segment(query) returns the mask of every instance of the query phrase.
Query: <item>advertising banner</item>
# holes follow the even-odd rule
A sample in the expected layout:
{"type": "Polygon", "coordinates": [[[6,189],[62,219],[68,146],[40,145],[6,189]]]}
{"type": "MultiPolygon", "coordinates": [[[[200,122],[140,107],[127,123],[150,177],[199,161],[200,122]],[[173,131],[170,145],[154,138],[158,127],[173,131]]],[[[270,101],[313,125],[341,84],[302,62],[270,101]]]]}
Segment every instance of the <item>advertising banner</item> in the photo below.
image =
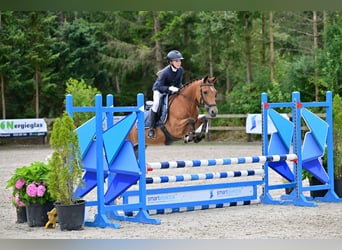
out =
{"type": "Polygon", "coordinates": [[[44,119],[7,119],[5,120],[0,120],[0,137],[21,137],[42,136],[46,136],[47,132],[47,125],[44,119]]]}

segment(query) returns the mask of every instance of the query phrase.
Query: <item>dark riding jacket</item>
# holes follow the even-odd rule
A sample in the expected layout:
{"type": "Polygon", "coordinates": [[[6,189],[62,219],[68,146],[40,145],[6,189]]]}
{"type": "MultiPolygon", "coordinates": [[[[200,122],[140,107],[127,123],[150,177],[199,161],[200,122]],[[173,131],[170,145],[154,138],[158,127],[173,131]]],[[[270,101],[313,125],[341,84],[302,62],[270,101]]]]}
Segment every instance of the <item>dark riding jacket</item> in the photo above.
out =
{"type": "Polygon", "coordinates": [[[184,69],[181,66],[175,73],[172,69],[170,64],[163,69],[161,71],[157,79],[153,85],[152,90],[157,90],[162,93],[169,93],[169,89],[167,89],[171,86],[174,86],[180,88],[183,86],[182,81],[184,69]]]}

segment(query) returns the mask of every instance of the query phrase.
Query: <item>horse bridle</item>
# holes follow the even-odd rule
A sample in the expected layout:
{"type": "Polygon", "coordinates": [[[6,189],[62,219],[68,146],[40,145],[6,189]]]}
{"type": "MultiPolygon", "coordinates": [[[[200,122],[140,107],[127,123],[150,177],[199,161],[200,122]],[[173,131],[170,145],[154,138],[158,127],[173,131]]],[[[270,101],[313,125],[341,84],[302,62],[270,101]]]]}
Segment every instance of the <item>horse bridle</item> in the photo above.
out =
{"type": "MultiPolygon", "coordinates": [[[[195,103],[197,106],[201,105],[209,108],[211,107],[218,106],[215,104],[209,104],[205,99],[203,95],[203,91],[202,88],[203,86],[207,86],[214,87],[214,84],[212,83],[208,80],[208,83],[204,83],[202,78],[202,80],[200,84],[200,100],[199,104],[197,101],[198,100],[194,101],[195,103]]],[[[187,96],[179,92],[177,93],[182,96],[186,99],[191,102],[194,100],[191,99],[187,96]]]]}
{"type": "Polygon", "coordinates": [[[203,91],[202,88],[203,86],[207,86],[214,87],[214,84],[209,82],[211,81],[208,80],[208,83],[203,83],[203,79],[202,82],[200,84],[200,96],[201,94],[200,104],[204,106],[205,107],[209,108],[217,106],[216,104],[209,104],[205,99],[203,95],[203,91]]]}

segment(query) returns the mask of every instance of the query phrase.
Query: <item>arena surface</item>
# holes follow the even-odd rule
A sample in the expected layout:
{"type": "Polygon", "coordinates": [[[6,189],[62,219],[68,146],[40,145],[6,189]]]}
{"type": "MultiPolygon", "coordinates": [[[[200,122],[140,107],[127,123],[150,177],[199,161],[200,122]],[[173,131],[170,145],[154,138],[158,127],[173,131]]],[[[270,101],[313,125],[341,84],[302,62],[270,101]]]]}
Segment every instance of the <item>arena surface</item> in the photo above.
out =
{"type": "MultiPolygon", "coordinates": [[[[48,145],[1,145],[0,150],[0,184],[1,188],[0,205],[0,238],[5,239],[342,239],[342,203],[319,203],[317,207],[280,206],[256,204],[244,206],[230,207],[160,215],[152,215],[161,220],[161,225],[154,225],[125,222],[115,222],[121,225],[121,229],[84,227],[82,231],[61,231],[57,225],[57,229],[50,229],[30,227],[26,224],[17,224],[15,210],[8,200],[9,190],[5,189],[6,181],[18,166],[28,165],[34,161],[44,161],[52,151],[48,145]]],[[[179,144],[168,146],[148,146],[146,151],[147,162],[181,160],[206,159],[252,156],[257,156],[262,154],[260,142],[229,144],[230,145],[204,143],[187,145],[179,144]]],[[[260,164],[228,166],[200,170],[197,167],[197,174],[201,171],[221,171],[250,169],[261,168],[260,164]]],[[[190,173],[193,169],[175,169],[160,173],[153,171],[149,175],[173,175],[183,173],[190,173]]],[[[87,211],[87,215],[90,219],[95,214],[94,207],[90,207],[87,211]]],[[[281,177],[272,172],[272,181],[277,182],[281,181],[281,177]]],[[[84,198],[94,199],[96,192],[92,192],[84,198]]]]}

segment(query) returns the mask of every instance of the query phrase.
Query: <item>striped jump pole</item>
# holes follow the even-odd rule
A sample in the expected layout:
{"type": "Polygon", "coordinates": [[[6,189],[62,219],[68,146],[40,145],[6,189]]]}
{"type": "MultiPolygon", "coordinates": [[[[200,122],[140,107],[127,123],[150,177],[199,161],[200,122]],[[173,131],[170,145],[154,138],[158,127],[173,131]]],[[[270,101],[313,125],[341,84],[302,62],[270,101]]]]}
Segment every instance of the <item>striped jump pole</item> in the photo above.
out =
{"type": "MultiPolygon", "coordinates": [[[[176,212],[200,210],[212,208],[219,208],[228,206],[245,205],[260,203],[257,193],[257,187],[263,185],[264,169],[253,170],[229,171],[194,174],[186,174],[171,176],[166,176],[146,177],[146,184],[156,184],[217,179],[225,178],[258,176],[263,178],[255,180],[239,181],[209,184],[203,184],[184,186],[178,186],[146,189],[146,206],[150,214],[159,214],[176,212]]],[[[226,158],[205,160],[171,161],[146,163],[147,170],[152,170],[176,168],[214,166],[240,164],[290,161],[296,161],[298,157],[294,154],[259,156],[226,158]]],[[[139,202],[139,190],[132,190],[125,192],[122,196],[124,205],[139,202]]],[[[129,213],[134,211],[124,210],[129,213]]]]}
{"type": "Polygon", "coordinates": [[[256,175],[263,176],[264,174],[264,170],[262,169],[258,169],[254,170],[246,170],[234,171],[218,172],[214,172],[199,174],[188,174],[173,176],[166,176],[150,177],[146,177],[146,184],[166,183],[171,182],[197,181],[199,180],[218,179],[229,178],[233,177],[254,176],[258,176],[256,175]]]}
{"type": "Polygon", "coordinates": [[[187,167],[215,166],[220,165],[229,165],[238,164],[255,163],[276,162],[289,160],[290,161],[297,161],[297,154],[283,154],[285,155],[280,155],[258,156],[245,157],[225,158],[218,159],[200,160],[193,160],[183,161],[179,160],[177,161],[173,161],[155,162],[147,163],[147,171],[151,171],[154,169],[182,168],[187,167]]]}
{"type": "Polygon", "coordinates": [[[255,204],[259,204],[261,200],[257,199],[255,200],[241,201],[225,203],[213,204],[196,206],[192,207],[169,208],[162,209],[148,210],[148,211],[150,215],[161,214],[166,214],[182,212],[187,212],[200,210],[204,210],[218,208],[231,207],[238,206],[242,206],[255,204]]]}

